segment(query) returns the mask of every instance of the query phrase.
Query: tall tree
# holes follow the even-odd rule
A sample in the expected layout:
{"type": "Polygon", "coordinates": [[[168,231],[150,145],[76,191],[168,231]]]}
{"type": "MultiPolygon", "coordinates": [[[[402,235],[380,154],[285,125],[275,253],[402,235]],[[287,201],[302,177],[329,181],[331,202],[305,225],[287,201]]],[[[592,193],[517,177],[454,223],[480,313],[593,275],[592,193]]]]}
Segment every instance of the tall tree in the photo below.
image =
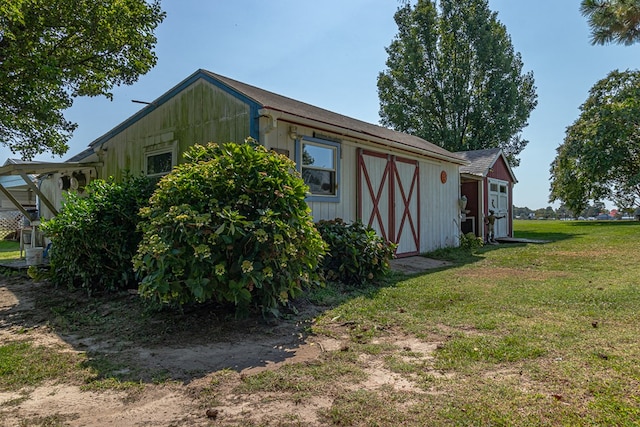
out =
{"type": "Polygon", "coordinates": [[[400,7],[395,15],[398,33],[388,48],[387,69],[378,75],[381,123],[387,126],[422,137],[451,151],[461,151],[499,147],[503,149],[514,167],[520,163],[517,156],[528,143],[520,134],[537,102],[533,74],[522,72],[523,63],[519,54],[515,52],[505,27],[497,19],[497,14],[489,10],[487,0],[418,0],[414,7],[408,3],[400,7]]]}
{"type": "Polygon", "coordinates": [[[557,149],[557,155],[551,166],[551,186],[550,201],[561,200],[574,212],[581,212],[588,204],[589,200],[609,199],[615,202],[620,209],[640,206],[640,71],[627,71],[621,72],[616,69],[590,89],[588,100],[580,107],[581,113],[578,119],[567,129],[564,141],[557,149]]]}
{"type": "Polygon", "coordinates": [[[582,0],[580,10],[583,16],[587,17],[591,31],[591,43],[601,45],[613,42],[619,44],[630,45],[636,42],[640,41],[640,2],[637,0],[582,0]]]}
{"type": "Polygon", "coordinates": [[[157,59],[153,51],[156,41],[154,31],[164,18],[159,1],[131,0],[12,0],[0,2],[0,142],[26,159],[47,151],[60,155],[68,151],[67,143],[77,125],[65,119],[63,112],[72,105],[74,97],[103,95],[112,98],[111,89],[116,85],[131,84],[155,65],[157,59]]]}

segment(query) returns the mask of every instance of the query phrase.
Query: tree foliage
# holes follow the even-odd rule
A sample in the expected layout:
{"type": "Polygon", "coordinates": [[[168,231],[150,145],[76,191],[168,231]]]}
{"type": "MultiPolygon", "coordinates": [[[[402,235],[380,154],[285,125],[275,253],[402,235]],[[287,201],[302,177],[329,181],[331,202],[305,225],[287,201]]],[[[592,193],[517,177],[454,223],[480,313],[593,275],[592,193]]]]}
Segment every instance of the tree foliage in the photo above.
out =
{"type": "Polygon", "coordinates": [[[228,143],[222,144],[194,145],[185,155],[186,161],[160,180],[147,208],[141,209],[143,239],[134,260],[134,266],[141,279],[139,290],[142,296],[154,302],[173,306],[210,301],[234,304],[241,315],[253,305],[265,312],[277,313],[278,307],[301,293],[302,289],[319,283],[318,267],[327,246],[314,226],[310,210],[305,201],[308,189],[290,159],[272,152],[250,139],[244,144],[228,143]]]}
{"type": "Polygon", "coordinates": [[[591,32],[591,40],[592,44],[600,44],[615,43],[629,45],[640,41],[640,3],[636,0],[582,0],[580,10],[583,16],[587,17],[591,32]]]}
{"type": "Polygon", "coordinates": [[[408,2],[395,13],[398,33],[388,48],[387,69],[378,75],[381,123],[397,130],[416,135],[452,151],[461,151],[499,147],[503,149],[515,167],[519,163],[517,156],[527,144],[520,134],[537,102],[533,74],[522,72],[523,65],[520,54],[515,52],[505,27],[497,19],[496,13],[490,11],[486,0],[418,0],[414,7],[408,2]]]}
{"type": "Polygon", "coordinates": [[[551,201],[561,200],[574,212],[581,212],[588,204],[589,200],[611,199],[621,209],[639,205],[640,199],[640,71],[622,71],[615,70],[592,87],[585,103],[580,107],[581,113],[578,119],[567,129],[564,141],[557,149],[557,154],[551,166],[551,201]]]}
{"type": "Polygon", "coordinates": [[[68,148],[66,144],[77,125],[65,119],[63,112],[72,105],[74,97],[103,95],[111,98],[110,90],[116,85],[131,84],[157,64],[153,49],[157,41],[153,31],[165,17],[158,0],[149,3],[143,0],[12,0],[0,2],[0,142],[27,159],[47,151],[59,155],[64,154],[68,148]]]}

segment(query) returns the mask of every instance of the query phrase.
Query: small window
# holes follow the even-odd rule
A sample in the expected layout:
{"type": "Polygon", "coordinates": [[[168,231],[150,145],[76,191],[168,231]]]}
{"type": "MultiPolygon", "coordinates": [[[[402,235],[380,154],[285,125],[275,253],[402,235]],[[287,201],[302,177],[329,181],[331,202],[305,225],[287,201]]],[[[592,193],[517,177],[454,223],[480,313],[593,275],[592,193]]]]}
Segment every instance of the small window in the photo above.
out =
{"type": "Polygon", "coordinates": [[[507,186],[505,185],[500,185],[500,193],[506,194],[507,192],[507,186]]]}
{"type": "Polygon", "coordinates": [[[146,157],[146,175],[150,176],[167,174],[171,171],[173,164],[173,156],[171,150],[167,152],[160,153],[154,154],[148,154],[146,157]]]}
{"type": "Polygon", "coordinates": [[[498,190],[498,185],[494,183],[490,183],[490,191],[495,192],[499,191],[498,190]]]}
{"type": "Polygon", "coordinates": [[[340,144],[333,142],[315,139],[306,139],[300,140],[299,160],[298,164],[304,181],[309,187],[312,200],[325,201],[337,201],[338,197],[338,174],[339,154],[340,144]]]}

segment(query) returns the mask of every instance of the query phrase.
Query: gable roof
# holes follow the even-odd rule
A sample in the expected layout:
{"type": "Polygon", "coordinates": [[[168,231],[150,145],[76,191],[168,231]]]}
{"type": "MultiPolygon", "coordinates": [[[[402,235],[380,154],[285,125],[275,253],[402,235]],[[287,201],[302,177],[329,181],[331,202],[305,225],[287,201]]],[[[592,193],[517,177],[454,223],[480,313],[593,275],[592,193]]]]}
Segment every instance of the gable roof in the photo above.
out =
{"type": "Polygon", "coordinates": [[[500,157],[502,157],[509,173],[512,178],[513,182],[518,182],[501,148],[490,148],[486,149],[467,151],[457,152],[455,153],[470,163],[460,167],[460,173],[474,175],[484,177],[488,175],[490,168],[493,167],[500,157]]]}
{"type": "MultiPolygon", "coordinates": [[[[88,147],[95,148],[126,128],[142,118],[196,81],[202,79],[224,90],[234,96],[250,104],[251,109],[257,114],[258,110],[265,109],[280,112],[291,116],[313,121],[320,125],[324,124],[351,132],[384,140],[388,145],[409,150],[462,165],[466,163],[461,157],[449,151],[421,138],[349,117],[246,84],[211,72],[206,70],[200,69],[132,116],[104,135],[93,141],[88,147]]],[[[82,152],[72,158],[77,161],[82,152]]]]}
{"type": "Polygon", "coordinates": [[[346,116],[283,96],[215,74],[205,70],[200,71],[220,81],[259,103],[264,108],[279,111],[303,118],[310,119],[324,124],[328,124],[370,136],[381,138],[393,143],[425,151],[430,154],[441,156],[462,164],[461,159],[453,153],[421,138],[405,133],[393,130],[346,116]]]}

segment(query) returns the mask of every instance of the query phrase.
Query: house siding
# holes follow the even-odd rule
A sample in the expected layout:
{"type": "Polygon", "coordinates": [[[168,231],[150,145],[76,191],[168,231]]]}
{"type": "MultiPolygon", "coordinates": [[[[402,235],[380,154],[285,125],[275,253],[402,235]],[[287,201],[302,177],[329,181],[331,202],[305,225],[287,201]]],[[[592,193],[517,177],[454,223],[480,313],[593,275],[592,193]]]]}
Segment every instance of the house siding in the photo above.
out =
{"type": "Polygon", "coordinates": [[[169,147],[174,143],[177,147],[177,164],[182,162],[184,153],[191,145],[217,142],[242,141],[250,135],[250,106],[228,95],[220,89],[200,79],[131,125],[104,142],[104,166],[101,172],[101,178],[113,177],[121,180],[126,172],[137,174],[144,171],[145,152],[169,147]]]}
{"type": "MultiPolygon", "coordinates": [[[[510,174],[509,169],[501,155],[493,165],[491,172],[490,170],[485,181],[487,186],[484,188],[488,188],[488,178],[501,180],[507,182],[508,188],[508,198],[510,204],[507,219],[507,236],[513,237],[513,188],[514,184],[512,175],[510,174]]],[[[485,202],[485,208],[488,212],[488,198],[485,202]]]]}
{"type": "Polygon", "coordinates": [[[309,200],[308,203],[315,221],[340,218],[350,223],[358,219],[358,204],[361,200],[358,165],[361,149],[407,160],[418,169],[418,192],[416,196],[419,203],[419,253],[459,245],[460,221],[458,203],[460,187],[459,164],[445,160],[437,160],[427,152],[410,145],[402,146],[375,136],[348,129],[342,134],[336,134],[345,128],[282,112],[268,106],[263,107],[244,95],[233,91],[211,78],[194,79],[190,78],[162,96],[156,106],[148,106],[91,144],[103,165],[97,175],[101,178],[113,177],[120,181],[126,172],[137,174],[144,171],[146,152],[173,148],[177,163],[182,163],[184,152],[194,144],[212,142],[241,142],[250,135],[266,147],[286,155],[295,162],[297,144],[304,136],[340,143],[339,198],[332,201],[309,200]],[[445,183],[440,179],[444,171],[447,177],[445,183]]]}
{"type": "Polygon", "coordinates": [[[459,244],[459,235],[460,225],[458,199],[460,184],[458,167],[452,164],[422,160],[420,164],[421,212],[421,227],[420,246],[421,252],[429,252],[440,248],[456,246],[459,244]],[[447,181],[443,184],[440,177],[443,170],[447,175],[447,181]]]}
{"type": "Polygon", "coordinates": [[[361,198],[357,184],[358,180],[357,169],[358,149],[363,147],[374,152],[398,156],[404,158],[419,160],[420,216],[420,252],[424,253],[441,248],[459,245],[459,219],[458,196],[460,183],[458,166],[454,164],[426,159],[416,154],[389,149],[383,149],[369,141],[348,138],[326,131],[279,119],[276,128],[269,127],[267,119],[263,118],[260,125],[261,133],[260,139],[267,148],[287,151],[291,159],[295,161],[295,141],[289,135],[292,126],[295,126],[297,138],[308,137],[323,138],[341,142],[340,198],[338,202],[325,202],[309,201],[308,203],[315,221],[339,218],[351,222],[358,220],[358,202],[361,198]],[[442,170],[447,173],[447,181],[443,184],[440,179],[442,170]],[[269,132],[263,131],[271,128],[269,132]]]}
{"type": "Polygon", "coordinates": [[[492,167],[493,170],[488,172],[487,177],[490,178],[502,180],[511,183],[513,179],[501,155],[497,160],[492,167]]]}
{"type": "Polygon", "coordinates": [[[326,220],[341,218],[347,221],[356,221],[357,195],[356,191],[357,171],[356,165],[357,159],[357,142],[347,139],[342,139],[337,135],[330,132],[321,132],[316,129],[283,120],[278,120],[276,129],[269,128],[267,119],[262,118],[260,128],[260,142],[270,149],[283,150],[288,153],[288,157],[295,162],[296,148],[296,141],[290,135],[290,127],[295,125],[297,140],[306,137],[312,137],[334,141],[340,141],[341,151],[341,165],[339,186],[340,198],[338,202],[327,202],[309,201],[308,203],[315,221],[326,220]],[[267,133],[264,129],[271,129],[267,133]]]}

